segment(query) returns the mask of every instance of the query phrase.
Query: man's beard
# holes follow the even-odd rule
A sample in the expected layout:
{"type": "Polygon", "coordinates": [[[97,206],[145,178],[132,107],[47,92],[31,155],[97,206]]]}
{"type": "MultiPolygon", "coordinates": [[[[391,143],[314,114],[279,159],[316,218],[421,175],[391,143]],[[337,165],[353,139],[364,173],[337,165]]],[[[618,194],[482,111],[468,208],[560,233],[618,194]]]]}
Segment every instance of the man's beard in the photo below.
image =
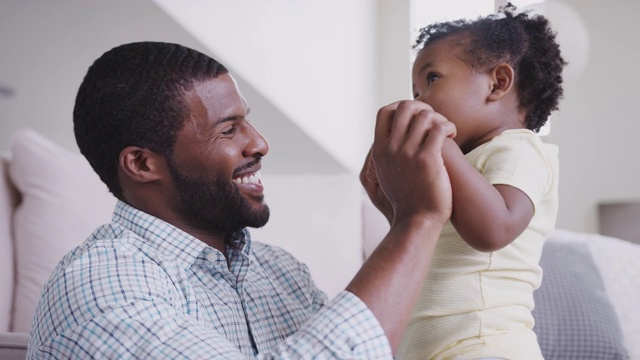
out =
{"type": "Polygon", "coordinates": [[[238,188],[234,185],[230,179],[195,177],[188,176],[178,170],[171,159],[168,165],[181,201],[183,215],[195,225],[201,228],[217,231],[230,232],[237,231],[246,227],[252,227],[256,228],[264,226],[268,221],[270,213],[268,206],[262,202],[264,196],[254,199],[262,205],[257,208],[252,207],[249,201],[243,196],[238,188]]]}

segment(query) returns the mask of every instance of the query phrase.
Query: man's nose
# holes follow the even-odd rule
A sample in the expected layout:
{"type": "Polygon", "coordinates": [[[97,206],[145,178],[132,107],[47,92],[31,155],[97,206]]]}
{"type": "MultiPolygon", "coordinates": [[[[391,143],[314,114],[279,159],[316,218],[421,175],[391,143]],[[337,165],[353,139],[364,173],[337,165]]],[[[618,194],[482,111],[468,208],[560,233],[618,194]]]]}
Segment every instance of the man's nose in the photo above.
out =
{"type": "Polygon", "coordinates": [[[248,142],[244,150],[244,155],[248,157],[258,155],[262,157],[268,153],[269,149],[269,145],[267,141],[257,129],[250,124],[249,123],[248,134],[248,142]]]}

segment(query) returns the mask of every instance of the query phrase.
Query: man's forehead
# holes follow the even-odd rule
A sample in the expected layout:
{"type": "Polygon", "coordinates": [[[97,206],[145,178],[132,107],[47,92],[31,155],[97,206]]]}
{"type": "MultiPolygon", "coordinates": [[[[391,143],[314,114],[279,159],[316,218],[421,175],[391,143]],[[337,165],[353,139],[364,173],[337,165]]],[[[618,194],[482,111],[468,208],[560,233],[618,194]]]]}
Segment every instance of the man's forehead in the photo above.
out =
{"type": "Polygon", "coordinates": [[[187,102],[190,107],[192,112],[196,115],[205,116],[210,121],[216,121],[221,118],[236,116],[245,116],[248,112],[248,106],[235,81],[231,75],[224,74],[217,77],[196,82],[186,96],[187,102]]]}

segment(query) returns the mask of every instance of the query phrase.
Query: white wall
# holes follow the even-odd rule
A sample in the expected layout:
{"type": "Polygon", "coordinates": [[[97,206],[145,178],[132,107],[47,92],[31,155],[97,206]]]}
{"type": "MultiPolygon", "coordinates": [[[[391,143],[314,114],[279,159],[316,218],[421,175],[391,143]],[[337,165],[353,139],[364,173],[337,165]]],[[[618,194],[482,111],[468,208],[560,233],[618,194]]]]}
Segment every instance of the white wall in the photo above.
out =
{"type": "Polygon", "coordinates": [[[325,0],[321,1],[261,0],[230,1],[226,0],[193,0],[188,2],[171,0],[154,0],[202,43],[214,52],[226,64],[232,64],[237,74],[248,80],[254,87],[287,115],[336,159],[352,172],[358,172],[369,145],[361,135],[372,133],[375,110],[373,106],[376,94],[375,76],[377,33],[376,21],[377,9],[375,0],[325,0]]]}
{"type": "MultiPolygon", "coordinates": [[[[417,1],[411,0],[378,0],[378,49],[377,53],[378,67],[375,74],[377,94],[376,108],[383,106],[400,99],[412,98],[411,80],[411,70],[414,52],[411,47],[415,37],[412,30],[413,16],[417,1]]],[[[372,138],[367,139],[371,142],[372,138]]]]}
{"type": "MultiPolygon", "coordinates": [[[[128,42],[148,40],[180,43],[217,57],[212,51],[202,44],[177,23],[151,0],[61,0],[53,1],[43,0],[15,1],[0,1],[0,43],[2,54],[0,58],[0,86],[12,87],[14,94],[10,97],[0,96],[0,149],[7,149],[10,135],[18,128],[28,126],[45,134],[69,150],[78,151],[73,134],[72,111],[78,86],[91,63],[103,53],[113,47],[128,42]]],[[[272,152],[265,158],[265,171],[280,174],[298,174],[302,173],[331,174],[344,173],[348,169],[306,133],[289,117],[235,71],[235,63],[226,64],[235,76],[252,109],[252,121],[270,142],[272,152]]]]}
{"type": "Polygon", "coordinates": [[[117,0],[112,4],[102,1],[65,0],[56,2],[46,1],[0,1],[0,44],[2,48],[0,59],[0,83],[15,89],[11,98],[0,97],[0,145],[6,149],[9,137],[19,126],[30,126],[45,133],[62,145],[70,149],[76,149],[72,128],[72,111],[77,89],[89,65],[105,51],[124,42],[146,39],[184,42],[188,45],[197,46],[196,42],[183,31],[172,31],[181,28],[172,24],[169,16],[147,1],[122,2],[117,0]]]}
{"type": "Polygon", "coordinates": [[[560,105],[560,111],[554,116],[550,134],[547,140],[560,146],[560,207],[557,227],[570,230],[594,232],[598,230],[597,205],[602,202],[619,201],[640,201],[640,149],[639,145],[640,123],[638,108],[640,69],[640,43],[636,34],[638,27],[637,19],[640,14],[640,1],[564,0],[581,15],[589,30],[590,52],[585,70],[578,79],[567,82],[565,89],[565,98],[560,105]]]}

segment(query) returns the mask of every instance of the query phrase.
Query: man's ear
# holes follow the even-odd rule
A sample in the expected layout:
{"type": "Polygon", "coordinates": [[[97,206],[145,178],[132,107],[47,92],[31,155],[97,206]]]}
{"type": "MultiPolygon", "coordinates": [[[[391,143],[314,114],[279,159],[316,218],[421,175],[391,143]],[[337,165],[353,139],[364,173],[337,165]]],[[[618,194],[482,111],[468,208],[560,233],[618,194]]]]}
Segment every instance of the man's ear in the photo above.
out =
{"type": "Polygon", "coordinates": [[[148,182],[160,179],[162,176],[162,170],[164,159],[161,155],[150,150],[134,146],[128,146],[121,151],[119,157],[119,166],[122,173],[133,181],[138,182],[148,182]]]}
{"type": "Polygon", "coordinates": [[[491,75],[492,87],[491,91],[487,99],[489,101],[496,101],[502,98],[511,91],[514,85],[515,79],[515,74],[513,68],[509,64],[505,63],[500,63],[494,67],[491,71],[491,75]]]}

